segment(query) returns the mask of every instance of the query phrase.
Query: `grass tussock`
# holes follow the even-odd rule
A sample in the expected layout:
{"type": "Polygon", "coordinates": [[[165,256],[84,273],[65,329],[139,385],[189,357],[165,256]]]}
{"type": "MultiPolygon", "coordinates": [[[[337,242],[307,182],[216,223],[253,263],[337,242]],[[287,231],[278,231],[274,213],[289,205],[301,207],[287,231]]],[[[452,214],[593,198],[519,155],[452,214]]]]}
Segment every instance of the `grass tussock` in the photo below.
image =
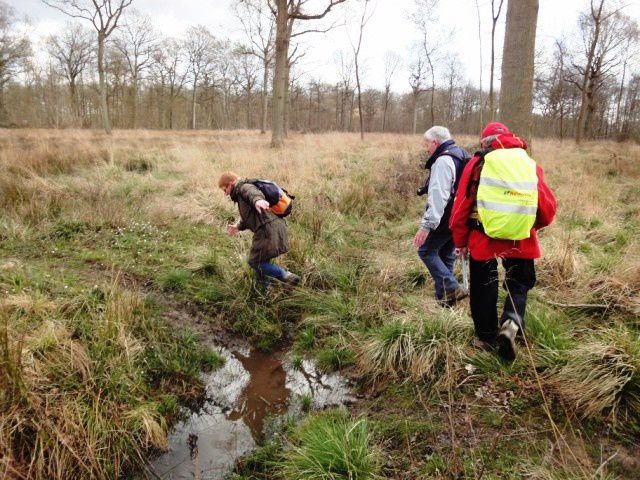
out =
{"type": "Polygon", "coordinates": [[[444,385],[451,385],[455,381],[456,371],[461,365],[464,346],[471,340],[472,332],[468,321],[458,311],[453,311],[412,322],[401,319],[392,320],[365,337],[358,347],[358,365],[363,374],[376,382],[386,378],[417,381],[425,380],[444,385]]]}
{"type": "Polygon", "coordinates": [[[313,415],[307,419],[303,423],[292,436],[277,469],[282,477],[293,480],[362,480],[380,478],[377,474],[379,463],[377,452],[372,443],[367,420],[363,418],[352,420],[343,411],[331,411],[313,415]]]}
{"type": "Polygon", "coordinates": [[[582,415],[590,417],[607,412],[613,419],[637,422],[640,417],[640,337],[634,332],[624,329],[613,330],[609,329],[585,340],[568,354],[567,363],[551,374],[549,381],[558,393],[582,415]]]}

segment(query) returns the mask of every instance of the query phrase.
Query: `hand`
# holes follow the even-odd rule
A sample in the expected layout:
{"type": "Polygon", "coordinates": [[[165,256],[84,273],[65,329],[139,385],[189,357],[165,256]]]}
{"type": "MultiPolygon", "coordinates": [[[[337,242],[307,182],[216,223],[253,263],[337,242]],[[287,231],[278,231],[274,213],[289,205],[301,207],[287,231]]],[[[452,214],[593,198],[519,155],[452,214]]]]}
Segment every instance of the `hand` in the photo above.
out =
{"type": "Polygon", "coordinates": [[[465,246],[465,247],[456,248],[455,251],[455,255],[459,257],[464,257],[468,256],[468,247],[465,246]]]}
{"type": "Polygon", "coordinates": [[[422,228],[420,228],[415,235],[413,239],[413,246],[417,249],[421,247],[425,242],[429,234],[429,231],[422,228]]]}
{"type": "Polygon", "coordinates": [[[254,206],[258,212],[259,213],[261,213],[266,210],[270,207],[268,201],[264,200],[257,200],[254,204],[254,206]]]}
{"type": "Polygon", "coordinates": [[[237,225],[228,225],[227,228],[227,233],[231,236],[232,236],[236,235],[239,231],[239,229],[237,225]]]}

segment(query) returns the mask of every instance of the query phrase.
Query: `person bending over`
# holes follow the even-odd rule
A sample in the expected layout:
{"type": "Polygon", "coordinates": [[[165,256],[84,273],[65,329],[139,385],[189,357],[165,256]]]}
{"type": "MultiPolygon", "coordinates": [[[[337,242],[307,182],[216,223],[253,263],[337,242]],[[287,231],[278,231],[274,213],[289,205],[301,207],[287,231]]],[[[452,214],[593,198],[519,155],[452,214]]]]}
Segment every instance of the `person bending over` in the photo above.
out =
{"type": "Polygon", "coordinates": [[[270,206],[264,195],[256,186],[246,179],[241,179],[233,172],[227,171],[219,177],[218,185],[229,198],[238,205],[240,220],[235,224],[227,226],[227,233],[232,236],[236,235],[239,231],[249,230],[254,233],[248,259],[248,263],[255,272],[261,284],[266,290],[270,277],[287,284],[296,285],[301,281],[299,276],[273,263],[273,259],[289,251],[287,232],[287,227],[284,219],[280,218],[269,210],[270,206]]]}

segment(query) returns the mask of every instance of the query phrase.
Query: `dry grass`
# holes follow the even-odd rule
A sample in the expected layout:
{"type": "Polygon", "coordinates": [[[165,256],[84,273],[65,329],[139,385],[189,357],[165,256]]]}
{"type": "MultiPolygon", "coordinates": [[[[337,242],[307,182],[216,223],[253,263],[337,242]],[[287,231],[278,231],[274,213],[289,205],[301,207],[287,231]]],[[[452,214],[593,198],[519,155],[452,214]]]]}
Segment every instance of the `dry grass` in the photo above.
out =
{"type": "Polygon", "coordinates": [[[449,387],[455,384],[456,373],[462,366],[463,350],[472,336],[472,330],[464,312],[460,310],[454,310],[414,322],[398,319],[385,324],[358,342],[358,364],[362,374],[376,382],[389,378],[416,381],[425,380],[443,387],[449,387]]]}
{"type": "MultiPolygon", "coordinates": [[[[218,231],[235,218],[235,208],[214,185],[220,172],[231,169],[246,177],[271,177],[298,197],[291,221],[291,251],[283,261],[303,277],[304,289],[272,310],[244,311],[251,286],[238,280],[247,273],[229,266],[241,262],[249,244],[247,237],[222,244],[221,235],[201,247],[186,243],[181,259],[191,273],[218,267],[222,285],[212,285],[207,298],[211,305],[224,304],[250,331],[281,326],[265,321],[286,307],[301,313],[300,328],[312,328],[319,340],[339,338],[338,346],[355,349],[361,373],[373,380],[426,381],[437,388],[452,388],[458,378],[473,327],[462,308],[437,316],[439,309],[424,299],[431,296],[430,286],[421,286],[423,269],[410,243],[425,202],[413,194],[424,179],[419,157],[420,136],[370,134],[363,143],[353,133],[293,134],[282,151],[270,150],[267,138],[255,132],[182,132],[116,131],[112,137],[86,130],[0,130],[0,240],[27,245],[46,245],[58,226],[78,222],[95,231],[118,230],[144,220],[157,229],[182,222],[190,227],[209,226],[218,231]],[[211,252],[225,251],[224,263],[211,258],[211,252]],[[352,338],[363,340],[354,348],[352,338]]],[[[146,447],[165,447],[165,426],[152,402],[131,400],[141,379],[136,366],[144,347],[136,334],[143,306],[139,297],[119,290],[112,291],[103,311],[89,312],[96,343],[81,343],[71,325],[73,315],[86,306],[25,290],[15,294],[6,291],[1,302],[0,359],[4,375],[0,376],[0,477],[65,478],[73,470],[78,478],[113,478],[128,464],[139,462],[146,447]],[[99,370],[99,359],[110,362],[111,368],[99,370]]],[[[607,325],[630,325],[629,333],[607,327],[590,334],[571,332],[580,344],[553,371],[546,383],[583,416],[612,415],[616,420],[638,415],[638,353],[631,340],[640,310],[640,255],[636,238],[640,231],[640,145],[600,142],[581,145],[536,139],[533,151],[559,201],[558,220],[541,235],[543,257],[538,263],[539,295],[558,304],[599,304],[608,315],[607,325]]],[[[0,258],[0,272],[20,271],[27,258],[0,258]]],[[[472,150],[478,139],[463,136],[458,142],[472,150]]],[[[534,475],[545,476],[546,467],[534,475]]]]}
{"type": "Polygon", "coordinates": [[[640,412],[640,338],[633,332],[623,329],[621,330],[606,330],[582,340],[582,344],[571,351],[565,365],[556,369],[549,377],[549,384],[583,416],[592,416],[602,413],[607,413],[617,420],[627,420],[640,412]]]}
{"type": "MultiPolygon", "coordinates": [[[[117,389],[129,389],[128,395],[135,395],[142,380],[136,362],[143,348],[130,332],[140,320],[142,304],[140,296],[114,289],[109,295],[103,312],[96,315],[92,343],[88,346],[75,337],[64,312],[70,308],[24,294],[5,298],[0,308],[4,331],[0,344],[0,361],[3,373],[0,401],[4,413],[0,417],[1,458],[0,469],[19,478],[50,479],[69,478],[69,472],[74,472],[74,478],[111,478],[117,476],[124,466],[143,463],[143,452],[150,448],[166,448],[166,427],[154,404],[135,402],[132,409],[117,389]],[[34,327],[20,333],[12,327],[10,318],[26,318],[34,327]]],[[[78,316],[82,311],[68,312],[78,316]]]]}

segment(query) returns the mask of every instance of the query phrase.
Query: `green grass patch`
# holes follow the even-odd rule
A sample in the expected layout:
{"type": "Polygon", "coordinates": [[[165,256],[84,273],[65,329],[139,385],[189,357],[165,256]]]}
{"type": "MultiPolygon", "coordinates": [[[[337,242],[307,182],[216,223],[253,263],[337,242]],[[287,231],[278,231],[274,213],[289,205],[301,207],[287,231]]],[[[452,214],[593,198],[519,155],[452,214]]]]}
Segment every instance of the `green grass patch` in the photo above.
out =
{"type": "Polygon", "coordinates": [[[277,469],[283,477],[292,480],[361,480],[377,478],[378,466],[379,461],[375,447],[372,443],[368,422],[364,418],[352,419],[345,413],[339,410],[334,410],[311,416],[305,420],[291,437],[291,445],[284,451],[282,459],[277,469]]]}

